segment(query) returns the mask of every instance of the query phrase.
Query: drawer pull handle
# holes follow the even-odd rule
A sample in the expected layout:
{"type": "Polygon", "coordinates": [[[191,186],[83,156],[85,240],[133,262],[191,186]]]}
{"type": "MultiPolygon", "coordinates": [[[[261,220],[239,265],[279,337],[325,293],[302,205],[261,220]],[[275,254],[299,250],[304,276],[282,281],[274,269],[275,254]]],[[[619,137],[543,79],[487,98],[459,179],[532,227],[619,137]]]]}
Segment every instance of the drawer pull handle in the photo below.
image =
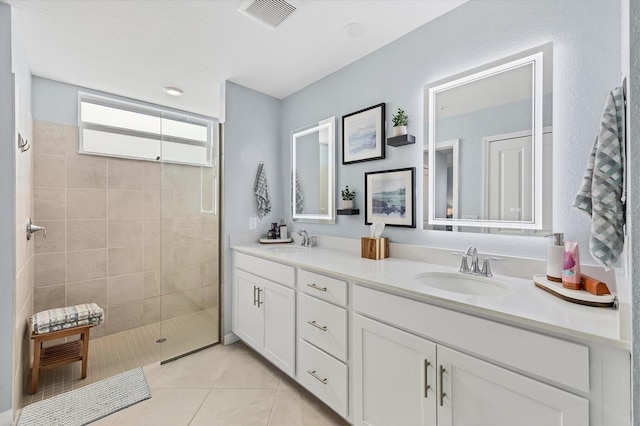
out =
{"type": "Polygon", "coordinates": [[[428,368],[431,364],[430,363],[426,358],[424,361],[424,379],[425,383],[424,390],[424,396],[426,400],[428,397],[428,390],[430,389],[430,385],[428,383],[428,368]]]}
{"type": "Polygon", "coordinates": [[[444,405],[443,402],[446,395],[444,391],[444,383],[443,379],[444,373],[447,370],[443,367],[445,366],[440,365],[439,372],[439,379],[440,389],[439,402],[441,407],[445,406],[444,405]]]}
{"type": "Polygon", "coordinates": [[[260,295],[263,290],[259,287],[257,287],[257,305],[258,309],[261,305],[262,304],[264,304],[264,301],[261,301],[260,295]]]}
{"type": "Polygon", "coordinates": [[[309,374],[317,380],[321,382],[322,384],[327,385],[328,381],[328,379],[319,377],[316,373],[316,370],[310,371],[309,369],[308,374],[309,374]]]}
{"type": "Polygon", "coordinates": [[[322,326],[318,324],[317,324],[315,320],[311,321],[307,321],[307,323],[319,329],[324,332],[328,331],[327,330],[327,326],[322,326]]]}
{"type": "Polygon", "coordinates": [[[256,306],[257,302],[257,286],[254,286],[253,289],[253,295],[254,299],[253,301],[253,305],[256,306]]]}
{"type": "Polygon", "coordinates": [[[310,283],[312,284],[307,284],[307,286],[319,291],[326,292],[327,290],[327,288],[325,287],[320,287],[316,284],[314,283],[310,283]]]}

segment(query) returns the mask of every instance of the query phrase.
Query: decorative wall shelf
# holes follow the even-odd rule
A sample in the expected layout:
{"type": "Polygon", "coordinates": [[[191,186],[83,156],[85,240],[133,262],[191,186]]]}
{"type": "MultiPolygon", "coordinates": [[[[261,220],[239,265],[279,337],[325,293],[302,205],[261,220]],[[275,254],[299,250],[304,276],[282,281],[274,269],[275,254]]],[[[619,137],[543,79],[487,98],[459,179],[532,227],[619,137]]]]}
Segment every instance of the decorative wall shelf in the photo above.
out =
{"type": "Polygon", "coordinates": [[[338,215],[359,215],[359,209],[338,209],[337,212],[338,215]]]}
{"type": "Polygon", "coordinates": [[[387,145],[395,147],[411,144],[415,143],[415,138],[413,135],[405,134],[406,135],[402,135],[393,137],[387,139],[387,145]]]}

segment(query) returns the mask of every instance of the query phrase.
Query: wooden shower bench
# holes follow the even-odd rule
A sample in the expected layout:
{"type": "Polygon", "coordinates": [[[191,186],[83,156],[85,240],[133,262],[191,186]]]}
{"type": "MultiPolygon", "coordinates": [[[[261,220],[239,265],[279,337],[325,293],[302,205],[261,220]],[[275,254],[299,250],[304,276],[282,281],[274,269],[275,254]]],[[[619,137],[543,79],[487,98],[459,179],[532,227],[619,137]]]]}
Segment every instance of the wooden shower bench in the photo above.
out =
{"type": "Polygon", "coordinates": [[[82,361],[82,370],[81,379],[86,378],[87,373],[89,334],[93,324],[86,325],[40,334],[31,333],[31,337],[34,341],[34,353],[31,382],[31,393],[33,394],[37,392],[39,376],[39,371],[78,361],[82,361]],[[55,339],[70,337],[71,336],[80,335],[78,340],[58,344],[45,348],[42,347],[43,342],[55,339]]]}

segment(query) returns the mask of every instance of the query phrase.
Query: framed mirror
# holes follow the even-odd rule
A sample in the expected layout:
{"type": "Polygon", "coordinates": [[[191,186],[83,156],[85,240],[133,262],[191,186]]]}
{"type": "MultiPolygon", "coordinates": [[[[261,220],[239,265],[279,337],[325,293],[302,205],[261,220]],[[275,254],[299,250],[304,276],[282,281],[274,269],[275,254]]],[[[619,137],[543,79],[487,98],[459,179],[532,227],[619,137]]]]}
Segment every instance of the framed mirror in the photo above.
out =
{"type": "Polygon", "coordinates": [[[551,231],[552,201],[551,175],[552,95],[552,60],[551,43],[436,82],[425,87],[425,133],[428,137],[428,143],[424,148],[424,229],[494,233],[517,235],[544,235],[551,231]]]}
{"type": "Polygon", "coordinates": [[[335,223],[336,211],[334,203],[335,197],[335,143],[336,121],[334,116],[291,132],[291,156],[292,160],[291,193],[292,217],[294,221],[317,223],[335,223]]]}

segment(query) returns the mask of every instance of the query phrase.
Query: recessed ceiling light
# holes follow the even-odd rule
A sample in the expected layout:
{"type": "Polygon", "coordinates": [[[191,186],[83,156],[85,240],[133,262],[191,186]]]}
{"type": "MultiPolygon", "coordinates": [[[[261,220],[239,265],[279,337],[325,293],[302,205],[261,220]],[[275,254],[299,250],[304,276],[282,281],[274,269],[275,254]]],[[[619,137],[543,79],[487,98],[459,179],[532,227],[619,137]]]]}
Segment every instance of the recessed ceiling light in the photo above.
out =
{"type": "Polygon", "coordinates": [[[180,89],[175,87],[164,87],[163,90],[168,94],[174,96],[181,96],[183,93],[184,92],[180,89]]]}
{"type": "Polygon", "coordinates": [[[347,24],[344,28],[343,32],[346,37],[356,39],[354,38],[359,38],[363,36],[365,32],[364,26],[362,24],[355,22],[347,24]]]}

